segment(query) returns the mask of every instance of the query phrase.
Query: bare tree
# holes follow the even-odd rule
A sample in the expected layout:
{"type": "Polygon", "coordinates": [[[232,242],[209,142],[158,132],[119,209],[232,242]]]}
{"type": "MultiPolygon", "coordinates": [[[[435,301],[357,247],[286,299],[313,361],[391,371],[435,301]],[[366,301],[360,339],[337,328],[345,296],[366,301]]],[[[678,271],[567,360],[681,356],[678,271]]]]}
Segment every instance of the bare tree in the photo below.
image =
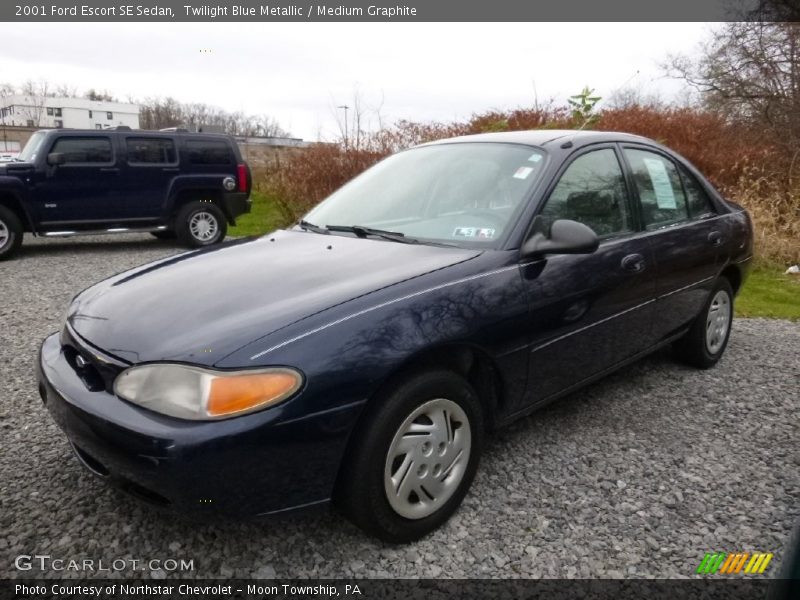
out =
{"type": "Polygon", "coordinates": [[[667,66],[669,74],[682,79],[699,92],[706,107],[724,114],[728,118],[750,123],[765,130],[775,142],[795,150],[800,142],[800,22],[777,22],[751,21],[726,23],[712,33],[711,39],[702,45],[699,59],[694,59],[684,56],[672,56],[667,66]]]}
{"type": "Polygon", "coordinates": [[[45,110],[46,103],[50,90],[50,84],[45,80],[33,81],[35,80],[27,80],[22,87],[22,95],[25,99],[26,105],[20,108],[21,112],[26,119],[32,122],[34,127],[40,127],[45,110]]]}

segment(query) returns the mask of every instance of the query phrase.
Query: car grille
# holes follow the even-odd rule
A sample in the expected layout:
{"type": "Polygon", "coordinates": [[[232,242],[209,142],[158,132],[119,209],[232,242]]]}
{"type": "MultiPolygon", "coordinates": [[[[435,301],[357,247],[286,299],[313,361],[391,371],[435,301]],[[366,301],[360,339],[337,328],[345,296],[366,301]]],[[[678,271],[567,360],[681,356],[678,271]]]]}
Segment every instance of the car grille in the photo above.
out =
{"type": "Polygon", "coordinates": [[[90,391],[106,391],[113,394],[113,383],[117,376],[129,365],[91,346],[76,333],[68,324],[62,331],[60,338],[63,353],[67,362],[90,391]]]}

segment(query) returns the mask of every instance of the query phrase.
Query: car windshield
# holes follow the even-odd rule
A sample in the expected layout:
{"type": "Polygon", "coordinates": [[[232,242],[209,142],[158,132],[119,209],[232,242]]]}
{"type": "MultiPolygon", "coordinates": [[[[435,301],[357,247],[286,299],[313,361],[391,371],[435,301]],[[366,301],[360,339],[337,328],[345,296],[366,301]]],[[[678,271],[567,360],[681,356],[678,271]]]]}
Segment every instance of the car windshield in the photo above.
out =
{"type": "Polygon", "coordinates": [[[17,158],[18,161],[27,162],[33,162],[36,158],[38,152],[45,136],[44,132],[36,132],[31,137],[23,149],[19,154],[17,158]]]}
{"type": "Polygon", "coordinates": [[[503,235],[512,227],[533,184],[539,178],[545,158],[543,151],[525,145],[472,142],[424,146],[396,154],[377,164],[331,195],[304,217],[305,224],[353,231],[347,226],[357,226],[362,238],[370,234],[369,229],[402,234],[405,238],[473,247],[495,247],[503,235]]]}

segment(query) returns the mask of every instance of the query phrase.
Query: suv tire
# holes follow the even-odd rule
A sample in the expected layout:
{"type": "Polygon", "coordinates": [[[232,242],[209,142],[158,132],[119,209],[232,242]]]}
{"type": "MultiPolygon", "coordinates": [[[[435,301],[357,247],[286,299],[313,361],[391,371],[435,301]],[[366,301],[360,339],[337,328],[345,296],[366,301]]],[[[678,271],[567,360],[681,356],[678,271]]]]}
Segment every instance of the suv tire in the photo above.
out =
{"type": "Polygon", "coordinates": [[[182,206],[178,212],[175,225],[175,232],[181,243],[193,248],[208,246],[222,241],[225,237],[227,229],[227,224],[224,214],[216,205],[209,201],[195,201],[182,206]]]}
{"type": "Polygon", "coordinates": [[[22,224],[16,214],[5,206],[0,206],[0,260],[4,260],[11,257],[17,249],[21,245],[23,236],[23,229],[22,224]]]}

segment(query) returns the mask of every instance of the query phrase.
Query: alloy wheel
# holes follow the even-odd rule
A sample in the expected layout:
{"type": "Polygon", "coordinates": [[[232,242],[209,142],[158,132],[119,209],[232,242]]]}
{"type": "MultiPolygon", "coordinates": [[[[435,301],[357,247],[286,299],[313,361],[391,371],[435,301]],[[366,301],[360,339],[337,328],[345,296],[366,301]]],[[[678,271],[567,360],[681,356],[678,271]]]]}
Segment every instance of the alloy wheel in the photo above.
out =
{"type": "Polygon", "coordinates": [[[209,212],[203,211],[198,211],[191,216],[189,223],[189,228],[191,233],[194,238],[200,241],[205,242],[212,240],[217,234],[219,229],[219,225],[215,216],[209,212]]]}
{"type": "Polygon", "coordinates": [[[713,355],[717,353],[723,345],[727,337],[729,327],[731,312],[731,306],[730,297],[725,290],[718,290],[714,296],[708,310],[706,322],[706,334],[705,339],[708,352],[713,355]]]}

